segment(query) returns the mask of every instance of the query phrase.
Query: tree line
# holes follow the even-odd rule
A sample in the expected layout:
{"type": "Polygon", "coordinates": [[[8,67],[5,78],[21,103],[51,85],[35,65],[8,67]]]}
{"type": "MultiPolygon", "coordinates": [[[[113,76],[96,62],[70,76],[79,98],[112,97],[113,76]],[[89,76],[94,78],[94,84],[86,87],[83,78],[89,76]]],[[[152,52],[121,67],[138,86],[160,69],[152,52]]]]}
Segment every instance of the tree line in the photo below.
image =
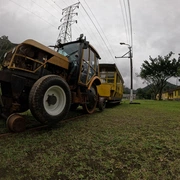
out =
{"type": "Polygon", "coordinates": [[[12,43],[8,38],[9,37],[4,35],[0,37],[0,64],[2,62],[4,55],[6,52],[16,46],[17,44],[12,43]]]}

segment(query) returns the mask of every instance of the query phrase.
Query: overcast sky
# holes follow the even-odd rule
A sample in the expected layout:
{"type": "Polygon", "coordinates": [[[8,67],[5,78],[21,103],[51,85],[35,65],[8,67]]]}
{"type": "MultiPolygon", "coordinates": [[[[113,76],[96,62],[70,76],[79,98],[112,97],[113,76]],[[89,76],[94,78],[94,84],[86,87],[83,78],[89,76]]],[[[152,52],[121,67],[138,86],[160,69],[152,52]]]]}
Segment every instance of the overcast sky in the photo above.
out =
{"type": "MultiPolygon", "coordinates": [[[[149,56],[156,57],[159,55],[165,56],[171,51],[175,52],[174,57],[177,58],[180,51],[179,45],[180,39],[180,27],[178,19],[180,16],[180,0],[129,0],[131,12],[133,43],[133,83],[134,89],[145,86],[140,78],[136,77],[135,74],[140,72],[140,67],[144,60],[148,60],[149,56]]],[[[78,21],[78,23],[72,25],[72,40],[75,40],[82,33],[86,36],[88,41],[96,48],[100,55],[102,63],[116,63],[122,75],[125,82],[125,86],[130,87],[130,63],[129,59],[115,58],[115,56],[121,56],[128,51],[128,46],[121,46],[119,42],[130,43],[128,29],[124,22],[129,21],[129,18],[121,12],[125,12],[124,3],[125,3],[127,9],[127,0],[80,0],[80,8],[75,10],[79,15],[72,18],[78,21]]],[[[58,26],[61,25],[60,20],[63,17],[62,13],[62,9],[77,2],[76,0],[0,0],[0,36],[7,35],[12,42],[19,43],[29,38],[34,39],[45,45],[53,45],[55,44],[59,34],[58,26]]],[[[171,82],[176,84],[176,80],[172,78],[171,82]]]]}

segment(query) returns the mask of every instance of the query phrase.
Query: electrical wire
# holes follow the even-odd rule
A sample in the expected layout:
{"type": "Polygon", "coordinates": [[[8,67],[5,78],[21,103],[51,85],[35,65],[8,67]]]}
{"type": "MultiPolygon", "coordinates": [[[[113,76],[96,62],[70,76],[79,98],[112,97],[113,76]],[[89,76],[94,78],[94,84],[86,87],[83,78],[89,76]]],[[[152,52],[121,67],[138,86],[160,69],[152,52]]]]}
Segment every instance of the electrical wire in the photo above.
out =
{"type": "Polygon", "coordinates": [[[81,5],[89,18],[97,31],[105,45],[110,54],[111,54],[113,60],[114,58],[106,43],[98,29],[90,16],[82,4],[81,5]]]}
{"type": "Polygon", "coordinates": [[[54,9],[59,12],[59,8],[58,10],[51,4],[46,0],[45,0],[47,4],[48,4],[54,9]]]}
{"type": "MultiPolygon", "coordinates": [[[[110,46],[110,44],[105,34],[100,25],[100,24],[86,1],[87,0],[84,0],[85,3],[93,17],[95,21],[95,22],[93,20],[86,9],[85,8],[81,2],[81,4],[83,11],[84,11],[91,22],[92,24],[95,28],[98,34],[102,41],[109,53],[109,55],[114,61],[114,57],[113,54],[109,48],[110,46]],[[94,23],[96,22],[96,24],[94,23]],[[98,28],[97,26],[98,24],[98,28]],[[101,34],[100,32],[101,30],[101,34]],[[103,37],[102,35],[103,33],[103,37]]],[[[128,20],[127,11],[127,9],[125,1],[123,0],[124,4],[125,17],[123,12],[122,10],[123,15],[123,19],[126,31],[126,35],[128,39],[129,33],[129,31],[130,31],[130,42],[131,46],[133,46],[132,29],[132,21],[131,16],[130,5],[129,0],[127,1],[129,16],[129,21],[128,20]],[[128,22],[129,22],[130,25],[130,28],[128,28],[128,22]],[[127,29],[131,29],[129,30],[127,29]]],[[[29,12],[35,16],[49,24],[51,26],[57,29],[57,27],[53,24],[48,21],[34,12],[26,8],[20,4],[12,0],[9,0],[12,2],[29,12]]],[[[85,30],[84,29],[88,32],[89,36],[93,38],[91,34],[91,32],[89,32],[89,26],[91,29],[91,25],[88,25],[87,27],[83,25],[83,29],[79,26],[77,26],[75,31],[78,33],[78,32],[83,33],[81,32],[85,30]]],[[[52,1],[55,5],[54,7],[48,2],[50,1],[45,0],[47,4],[48,4],[54,9],[59,12],[59,8],[61,11],[63,9],[58,5],[57,1],[53,0],[52,1]],[[54,8],[56,7],[58,7],[58,8],[54,8]]],[[[32,2],[42,9],[47,12],[56,19],[60,20],[59,19],[43,7],[38,4],[33,0],[31,0],[32,2]]],[[[103,47],[101,43],[97,40],[100,38],[96,38],[97,43],[98,41],[99,47],[97,48],[103,47]]],[[[63,3],[67,5],[67,1],[61,0],[63,3]]],[[[121,1],[122,0],[119,0],[119,2],[122,9],[121,1]]],[[[83,24],[80,18],[79,21],[83,24]]],[[[84,17],[86,16],[82,16],[82,20],[84,17]]],[[[86,23],[89,21],[85,21],[86,23]]],[[[107,51],[103,51],[106,52],[108,52],[107,51]]],[[[91,31],[93,31],[92,29],[91,31]]],[[[71,1],[72,3],[72,0],[71,1]]]]}
{"type": "MultiPolygon", "coordinates": [[[[87,30],[87,32],[91,35],[92,33],[94,30],[92,28],[91,24],[88,23],[90,22],[86,20],[85,17],[88,17],[83,14],[85,11],[82,11],[81,13],[81,8],[79,12],[82,18],[80,19],[81,23],[83,19],[84,21],[87,25],[86,24],[85,26],[83,22],[83,28],[87,30]],[[91,30],[91,32],[88,31],[91,30]],[[88,28],[87,29],[87,27],[88,27],[88,28]]],[[[94,38],[93,37],[95,36],[96,34],[92,37],[93,36],[91,36],[92,38],[93,40],[94,38]]],[[[98,37],[95,38],[97,41],[98,39],[98,37]]],[[[101,44],[100,42],[99,44],[101,44]]]]}
{"type": "MultiPolygon", "coordinates": [[[[86,34],[90,34],[89,35],[91,38],[92,39],[94,38],[92,37],[90,32],[89,31],[90,27],[91,28],[92,27],[88,25],[89,26],[85,25],[85,22],[87,24],[87,21],[84,21],[83,23],[84,18],[80,19],[78,19],[78,22],[80,22],[78,27],[81,29],[81,33],[85,34],[84,33],[84,31],[88,33],[86,34]],[[81,25],[81,23],[83,28],[82,30],[81,25]],[[87,28],[88,27],[89,27],[89,29],[87,28]]],[[[80,16],[82,12],[81,11],[80,9],[79,12],[80,16]]],[[[80,17],[83,17],[83,13],[82,16],[80,17]]],[[[88,35],[86,35],[86,36],[87,36],[88,35]]]]}
{"type": "Polygon", "coordinates": [[[130,24],[130,28],[131,42],[131,47],[133,47],[133,42],[132,29],[132,24],[131,13],[129,0],[126,1],[128,1],[128,5],[129,15],[130,24]]]}
{"type": "Polygon", "coordinates": [[[124,26],[126,35],[126,39],[128,43],[128,32],[126,24],[125,17],[123,9],[122,1],[120,0],[119,1],[120,5],[123,19],[124,26]]]}
{"type": "Polygon", "coordinates": [[[12,0],[9,0],[12,2],[22,8],[34,15],[36,16],[47,23],[47,24],[51,25],[51,26],[56,28],[57,30],[57,27],[50,23],[48,21],[37,14],[33,12],[28,9],[17,3],[12,0]]]}
{"type": "Polygon", "coordinates": [[[128,38],[128,43],[130,43],[130,30],[128,21],[128,17],[127,12],[125,0],[123,0],[124,8],[125,12],[124,10],[125,14],[125,22],[127,26],[128,38]]]}
{"type": "Polygon", "coordinates": [[[36,3],[36,2],[32,0],[30,1],[34,3],[34,4],[42,9],[48,13],[56,19],[60,20],[57,18],[57,17],[52,14],[47,10],[41,6],[36,3]]]}
{"type": "Polygon", "coordinates": [[[123,10],[121,0],[119,0],[119,1],[122,11],[124,24],[126,32],[127,40],[128,44],[130,44],[132,52],[133,50],[133,42],[132,27],[132,22],[131,15],[130,4],[129,0],[127,0],[127,4],[125,3],[125,0],[123,0],[124,8],[124,12],[123,10]],[[127,14],[127,10],[128,8],[128,12],[127,14]],[[127,5],[127,7],[125,6],[127,5]]]}
{"type": "MultiPolygon", "coordinates": [[[[112,58],[110,54],[111,53],[109,53],[104,49],[108,49],[102,45],[104,45],[105,44],[101,42],[102,40],[103,39],[99,36],[98,35],[97,33],[92,33],[94,32],[94,29],[92,29],[92,25],[94,24],[90,23],[92,24],[89,24],[90,20],[89,22],[89,17],[88,17],[86,12],[84,10],[82,11],[80,7],[79,12],[81,18],[80,21],[83,20],[84,20],[84,21],[86,25],[84,25],[84,22],[82,26],[84,31],[83,31],[86,36],[88,36],[88,33],[91,38],[91,42],[93,39],[93,43],[94,45],[97,44],[98,49],[97,47],[98,52],[102,55],[101,58],[106,61],[107,60],[112,58]],[[87,31],[87,32],[85,31],[86,29],[87,31]],[[101,40],[99,39],[100,37],[101,39],[101,40]],[[88,18],[88,19],[84,19],[87,18],[88,18]],[[91,31],[90,33],[88,32],[91,31]],[[93,37],[92,35],[93,34],[93,37]]],[[[78,25],[81,26],[81,24],[78,25]]]]}
{"type": "MultiPolygon", "coordinates": [[[[91,9],[86,1],[86,0],[83,1],[86,3],[86,4],[89,10],[93,16],[96,21],[96,22],[98,25],[105,38],[109,45],[110,47],[110,44],[103,30],[100,25],[100,24],[97,19],[93,13],[91,9]]],[[[112,54],[112,53],[111,52],[111,54],[112,54]]],[[[115,54],[115,53],[114,52],[114,54],[115,54]]],[[[113,57],[114,57],[114,56],[113,55],[113,57]]]]}
{"type": "Polygon", "coordinates": [[[54,1],[53,1],[56,6],[57,6],[62,10],[64,8],[62,8],[54,1]]]}
{"type": "MultiPolygon", "coordinates": [[[[79,32],[79,34],[82,34],[82,31],[84,33],[84,29],[86,29],[89,35],[91,36],[91,33],[89,33],[89,30],[87,29],[87,27],[90,27],[91,28],[91,25],[88,25],[86,26],[86,25],[83,25],[83,31],[79,23],[78,27],[80,30],[77,30],[77,29],[73,28],[73,30],[75,30],[78,33],[79,32]]],[[[101,47],[102,48],[102,46],[101,43],[98,42],[100,48],[101,47]]],[[[81,23],[83,24],[82,22],[81,19],[79,19],[81,23]]],[[[83,15],[81,17],[85,17],[85,15],[83,15]]],[[[97,39],[99,38],[96,38],[97,41],[98,41],[97,39]]],[[[87,23],[88,21],[85,21],[87,23]]],[[[91,31],[93,31],[92,29],[91,31]]],[[[81,11],[80,14],[81,14],[81,11]]],[[[86,35],[87,36],[87,34],[86,35]]],[[[85,11],[84,11],[85,12],[85,11]]],[[[82,18],[83,19],[83,18],[82,18]]],[[[58,37],[59,37],[59,36],[58,37]]],[[[92,38],[93,39],[93,38],[92,38]]]]}

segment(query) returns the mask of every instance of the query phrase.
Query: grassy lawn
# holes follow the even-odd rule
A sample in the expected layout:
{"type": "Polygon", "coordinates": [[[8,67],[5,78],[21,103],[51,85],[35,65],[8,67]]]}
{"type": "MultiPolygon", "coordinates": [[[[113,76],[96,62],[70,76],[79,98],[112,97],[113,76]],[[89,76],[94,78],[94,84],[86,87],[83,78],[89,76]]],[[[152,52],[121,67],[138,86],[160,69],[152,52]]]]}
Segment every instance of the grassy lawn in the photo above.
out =
{"type": "Polygon", "coordinates": [[[14,134],[8,137],[0,139],[0,179],[39,179],[74,179],[109,180],[128,179],[171,180],[180,179],[180,102],[168,101],[138,101],[142,104],[130,104],[127,102],[122,102],[122,104],[113,108],[108,108],[103,111],[72,121],[61,123],[59,127],[55,129],[32,132],[26,132],[18,134],[14,134]]]}

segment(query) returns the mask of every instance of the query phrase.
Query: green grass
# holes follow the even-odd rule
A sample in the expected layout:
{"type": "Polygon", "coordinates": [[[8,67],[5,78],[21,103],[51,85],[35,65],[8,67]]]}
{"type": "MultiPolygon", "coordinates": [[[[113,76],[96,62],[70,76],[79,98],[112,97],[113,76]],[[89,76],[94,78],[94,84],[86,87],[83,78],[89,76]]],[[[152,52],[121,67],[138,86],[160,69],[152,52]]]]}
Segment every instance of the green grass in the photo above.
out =
{"type": "Polygon", "coordinates": [[[112,108],[108,108],[103,111],[72,121],[61,123],[61,126],[55,129],[32,132],[26,132],[18,134],[14,134],[9,137],[0,139],[0,179],[75,179],[97,179],[101,180],[118,179],[147,179],[151,180],[154,179],[161,180],[180,179],[180,102],[168,101],[138,101],[142,104],[131,104],[124,102],[119,106],[112,108]]]}

